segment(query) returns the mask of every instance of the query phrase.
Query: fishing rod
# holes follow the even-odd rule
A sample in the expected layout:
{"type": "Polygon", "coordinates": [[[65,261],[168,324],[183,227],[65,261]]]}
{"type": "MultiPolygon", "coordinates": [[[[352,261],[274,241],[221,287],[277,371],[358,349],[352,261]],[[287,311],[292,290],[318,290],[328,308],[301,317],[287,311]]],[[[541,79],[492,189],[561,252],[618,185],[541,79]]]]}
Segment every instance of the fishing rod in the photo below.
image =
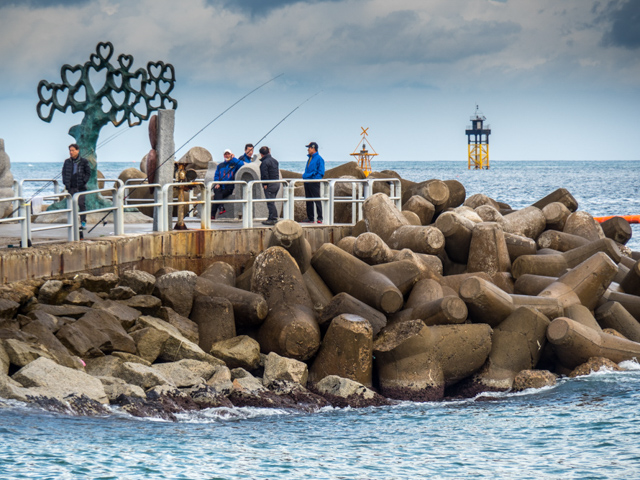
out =
{"type": "Polygon", "coordinates": [[[291,115],[303,105],[313,98],[323,92],[322,91],[322,90],[317,92],[316,93],[305,100],[296,107],[283,118],[270,130],[257,142],[253,145],[258,146],[266,137],[282,123],[291,115]]]}
{"type": "MultiPolygon", "coordinates": [[[[283,118],[257,142],[254,144],[254,148],[258,146],[266,137],[282,123],[291,115],[303,105],[310,100],[322,92],[322,90],[316,93],[305,100],[297,106],[283,118]]],[[[187,212],[187,216],[188,215],[195,210],[195,205],[187,212]]]]}
{"type": "MultiPolygon", "coordinates": [[[[208,123],[185,142],[154,169],[154,173],[163,165],[172,159],[177,153],[194,139],[207,128],[231,109],[243,100],[256,91],[280,77],[285,74],[281,73],[267,81],[250,91],[230,106],[208,123]]],[[[87,233],[91,233],[100,223],[106,224],[105,218],[112,212],[107,212],[102,219],[97,222],[87,233]]],[[[149,181],[149,172],[142,182],[149,181]]],[[[126,200],[133,191],[133,190],[123,199],[126,200]]]]}

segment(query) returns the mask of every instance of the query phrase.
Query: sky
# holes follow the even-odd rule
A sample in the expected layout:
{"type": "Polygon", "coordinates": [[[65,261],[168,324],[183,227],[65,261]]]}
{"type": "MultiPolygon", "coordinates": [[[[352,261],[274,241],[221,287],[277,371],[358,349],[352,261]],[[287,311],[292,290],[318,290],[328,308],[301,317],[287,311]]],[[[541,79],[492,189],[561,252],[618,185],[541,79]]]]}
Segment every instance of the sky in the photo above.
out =
{"type": "MultiPolygon", "coordinates": [[[[501,160],[639,160],[640,74],[640,0],[179,0],[0,0],[0,134],[12,162],[62,161],[68,156],[69,128],[80,123],[83,113],[56,111],[48,124],[37,116],[38,82],[61,83],[61,66],[87,63],[100,41],[114,44],[113,65],[120,54],[133,55],[133,69],[146,68],[148,62],[162,61],[174,65],[176,80],[171,96],[177,100],[175,138],[178,158],[193,146],[205,147],[218,162],[227,147],[240,156],[245,143],[255,143],[298,106],[263,142],[279,161],[306,161],[306,143],[316,141],[324,160],[346,162],[359,146],[361,127],[368,128],[368,139],[380,160],[467,160],[466,129],[478,105],[491,129],[490,156],[492,167],[501,160]],[[212,120],[254,88],[279,75],[276,79],[254,92],[200,132],[212,120]]],[[[98,161],[122,161],[137,166],[150,147],[146,123],[129,129],[126,123],[117,128],[107,124],[101,132],[98,161]]]]}

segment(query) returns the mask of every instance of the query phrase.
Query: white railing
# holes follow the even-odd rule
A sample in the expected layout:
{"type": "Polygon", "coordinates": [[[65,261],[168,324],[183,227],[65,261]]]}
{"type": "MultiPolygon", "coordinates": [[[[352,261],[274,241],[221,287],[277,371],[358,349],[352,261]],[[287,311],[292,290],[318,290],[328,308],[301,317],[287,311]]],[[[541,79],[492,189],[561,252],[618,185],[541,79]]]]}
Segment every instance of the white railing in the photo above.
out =
{"type": "Polygon", "coordinates": [[[157,213],[157,231],[169,231],[173,224],[173,206],[184,206],[188,209],[185,216],[192,215],[197,217],[197,207],[201,206],[200,222],[203,229],[210,229],[212,224],[211,213],[217,204],[241,204],[242,228],[251,228],[255,219],[254,211],[257,204],[272,202],[282,204],[282,219],[295,219],[295,202],[320,201],[323,208],[325,225],[336,225],[335,206],[344,203],[351,205],[351,222],[343,225],[354,224],[363,217],[362,206],[365,200],[372,195],[376,183],[385,183],[389,185],[390,198],[399,209],[401,208],[401,184],[397,178],[340,179],[285,179],[266,181],[221,181],[204,183],[203,181],[172,183],[163,185],[142,183],[137,179],[125,182],[117,179],[99,179],[105,182],[115,182],[117,186],[76,193],[72,197],[68,192],[58,193],[58,185],[55,180],[29,179],[13,183],[17,190],[23,192],[25,182],[54,182],[55,194],[43,196],[45,200],[67,198],[67,209],[35,213],[32,217],[66,213],[67,223],[32,228],[30,202],[21,195],[0,200],[2,202],[12,202],[16,207],[17,216],[1,219],[0,223],[19,222],[21,227],[21,246],[31,245],[33,232],[67,228],[69,241],[81,239],[80,215],[105,212],[104,220],[113,214],[114,235],[125,234],[124,212],[134,206],[128,198],[134,190],[153,188],[154,199],[135,199],[137,206],[153,207],[157,213]],[[113,200],[113,206],[80,212],[79,198],[92,194],[100,194],[113,200]],[[282,196],[270,199],[254,195],[254,187],[270,183],[282,183],[282,196]],[[312,198],[304,196],[295,196],[295,187],[302,183],[320,183],[320,196],[312,198]],[[213,188],[217,185],[233,185],[240,188],[234,195],[220,200],[213,200],[213,188]],[[177,187],[191,187],[186,200],[180,201],[174,199],[173,189],[177,187]],[[336,195],[337,185],[351,184],[351,194],[336,195]],[[203,191],[199,198],[195,194],[195,190],[203,191]]]}

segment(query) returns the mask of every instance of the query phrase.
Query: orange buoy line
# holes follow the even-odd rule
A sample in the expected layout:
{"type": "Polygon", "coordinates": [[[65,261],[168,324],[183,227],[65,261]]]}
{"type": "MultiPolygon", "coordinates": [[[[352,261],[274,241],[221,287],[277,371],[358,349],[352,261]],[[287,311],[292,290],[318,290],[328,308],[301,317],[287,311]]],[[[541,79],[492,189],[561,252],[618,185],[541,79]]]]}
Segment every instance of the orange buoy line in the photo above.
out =
{"type": "Polygon", "coordinates": [[[630,224],[634,223],[636,224],[640,223],[640,215],[612,215],[614,216],[593,217],[594,219],[600,223],[602,223],[612,218],[616,217],[620,217],[626,220],[630,224]]]}

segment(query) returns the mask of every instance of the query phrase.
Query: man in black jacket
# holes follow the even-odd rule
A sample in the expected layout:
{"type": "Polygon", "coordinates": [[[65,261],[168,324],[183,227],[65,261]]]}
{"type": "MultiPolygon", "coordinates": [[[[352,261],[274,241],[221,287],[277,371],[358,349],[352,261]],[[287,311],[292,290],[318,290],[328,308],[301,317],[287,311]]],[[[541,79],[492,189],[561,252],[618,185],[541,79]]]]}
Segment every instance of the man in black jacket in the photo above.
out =
{"type": "MultiPolygon", "coordinates": [[[[67,191],[72,195],[78,192],[82,192],[87,190],[87,184],[90,178],[91,172],[90,166],[88,160],[80,156],[79,146],[74,143],[69,146],[70,158],[66,159],[63,165],[62,172],[62,181],[67,191]]],[[[85,200],[86,196],[79,196],[79,211],[85,211],[85,200]]],[[[81,225],[81,229],[86,228],[86,215],[80,215],[81,225]]]]}
{"type": "MultiPolygon", "coordinates": [[[[262,146],[259,151],[261,155],[261,161],[260,168],[261,180],[279,180],[280,176],[279,171],[279,165],[277,160],[271,156],[269,148],[265,146],[262,146]]],[[[264,225],[275,225],[278,220],[278,216],[277,209],[274,202],[267,202],[267,206],[269,214],[268,219],[262,222],[264,225]]],[[[280,183],[268,183],[263,185],[265,196],[265,198],[270,199],[276,198],[278,192],[280,188],[280,183]]]]}

